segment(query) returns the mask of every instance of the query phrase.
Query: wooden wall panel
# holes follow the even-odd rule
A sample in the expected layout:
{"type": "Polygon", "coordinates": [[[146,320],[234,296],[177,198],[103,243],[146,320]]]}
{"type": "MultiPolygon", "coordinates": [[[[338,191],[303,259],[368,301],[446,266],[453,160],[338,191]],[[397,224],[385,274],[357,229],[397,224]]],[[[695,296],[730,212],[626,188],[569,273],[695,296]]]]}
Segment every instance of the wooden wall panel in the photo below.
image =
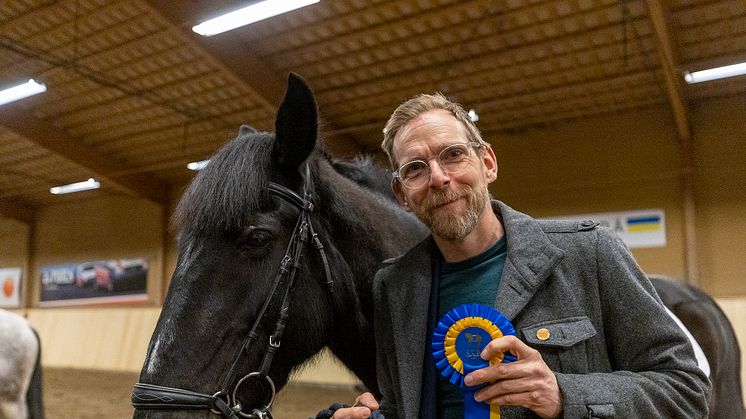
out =
{"type": "Polygon", "coordinates": [[[693,113],[693,142],[696,168],[695,175],[696,180],[697,232],[699,243],[699,265],[701,281],[704,288],[718,296],[746,295],[746,282],[744,278],[746,270],[746,176],[746,102],[743,97],[734,98],[697,104],[693,113]]]}
{"type": "Polygon", "coordinates": [[[38,331],[42,344],[42,364],[48,367],[58,367],[126,371],[139,371],[142,366],[149,340],[160,312],[160,307],[140,307],[138,308],[76,308],[54,309],[30,309],[26,311],[28,320],[38,331]]]}
{"type": "MultiPolygon", "coordinates": [[[[667,246],[663,248],[634,249],[633,253],[645,271],[683,278],[685,273],[681,172],[675,126],[669,108],[659,107],[614,116],[590,118],[574,123],[493,136],[487,133],[486,137],[493,145],[500,168],[497,181],[492,186],[492,194],[519,210],[541,217],[654,208],[663,208],[666,212],[667,246]]],[[[697,104],[692,113],[696,189],[695,194],[700,280],[705,290],[719,297],[746,295],[746,283],[742,280],[746,267],[746,198],[746,122],[742,117],[746,112],[746,103],[740,98],[714,100],[697,104]]]]}
{"type": "Polygon", "coordinates": [[[633,253],[645,271],[683,279],[685,271],[680,182],[678,176],[678,147],[672,118],[661,107],[661,117],[650,111],[631,112],[622,116],[593,118],[572,124],[529,130],[511,135],[487,136],[493,145],[499,165],[498,179],[492,186],[492,194],[518,210],[537,217],[547,217],[656,208],[663,208],[666,213],[667,247],[634,249],[633,253]]]}
{"type": "Polygon", "coordinates": [[[35,260],[32,269],[32,291],[35,303],[38,302],[40,268],[46,265],[124,258],[147,257],[149,262],[148,281],[149,302],[161,304],[161,286],[164,274],[163,262],[164,218],[163,209],[158,205],[144,199],[120,197],[112,197],[95,200],[84,200],[43,208],[39,212],[34,243],[35,260]]]}

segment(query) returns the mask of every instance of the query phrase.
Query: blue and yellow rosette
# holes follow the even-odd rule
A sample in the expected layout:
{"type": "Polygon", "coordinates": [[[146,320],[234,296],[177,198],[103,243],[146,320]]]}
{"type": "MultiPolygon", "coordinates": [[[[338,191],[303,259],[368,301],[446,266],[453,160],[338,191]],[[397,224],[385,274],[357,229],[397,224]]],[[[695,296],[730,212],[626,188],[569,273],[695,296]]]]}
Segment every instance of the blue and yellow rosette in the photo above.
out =
{"type": "Polygon", "coordinates": [[[440,373],[451,383],[458,386],[464,393],[464,419],[494,419],[500,417],[499,405],[491,405],[474,401],[474,393],[480,387],[470,387],[465,385],[463,380],[466,375],[473,371],[495,364],[511,362],[516,360],[515,356],[509,353],[500,354],[489,362],[484,360],[480,356],[481,352],[491,340],[507,335],[516,335],[515,330],[509,320],[492,307],[479,304],[466,304],[455,308],[446,313],[439,322],[433,334],[432,347],[433,358],[440,373]]]}

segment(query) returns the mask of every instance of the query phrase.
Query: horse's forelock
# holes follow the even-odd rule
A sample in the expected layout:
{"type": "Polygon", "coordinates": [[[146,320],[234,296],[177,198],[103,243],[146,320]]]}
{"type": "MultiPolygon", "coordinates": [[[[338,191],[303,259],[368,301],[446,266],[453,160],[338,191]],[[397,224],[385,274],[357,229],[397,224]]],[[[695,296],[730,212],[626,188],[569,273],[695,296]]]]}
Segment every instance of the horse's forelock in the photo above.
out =
{"type": "Polygon", "coordinates": [[[240,228],[246,221],[247,216],[252,212],[269,205],[269,195],[265,193],[270,178],[273,137],[272,133],[255,133],[243,132],[238,137],[227,144],[211,157],[209,164],[199,172],[182,196],[174,212],[172,226],[177,231],[206,234],[211,235],[240,228]]]}

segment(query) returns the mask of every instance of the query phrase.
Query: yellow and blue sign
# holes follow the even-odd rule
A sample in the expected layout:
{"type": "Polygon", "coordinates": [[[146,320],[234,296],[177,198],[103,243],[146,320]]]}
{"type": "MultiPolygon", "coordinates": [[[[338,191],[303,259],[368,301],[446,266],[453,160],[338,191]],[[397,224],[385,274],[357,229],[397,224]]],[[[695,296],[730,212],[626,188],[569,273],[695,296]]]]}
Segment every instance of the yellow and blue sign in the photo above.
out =
{"type": "Polygon", "coordinates": [[[659,215],[654,214],[652,215],[634,216],[626,217],[627,231],[632,233],[643,232],[657,231],[662,228],[661,219],[659,215]]]}
{"type": "Polygon", "coordinates": [[[646,210],[635,210],[619,212],[593,213],[577,215],[554,217],[547,217],[553,219],[581,221],[589,220],[594,221],[603,226],[611,228],[629,248],[666,247],[666,232],[665,211],[661,209],[648,209],[646,210]]]}

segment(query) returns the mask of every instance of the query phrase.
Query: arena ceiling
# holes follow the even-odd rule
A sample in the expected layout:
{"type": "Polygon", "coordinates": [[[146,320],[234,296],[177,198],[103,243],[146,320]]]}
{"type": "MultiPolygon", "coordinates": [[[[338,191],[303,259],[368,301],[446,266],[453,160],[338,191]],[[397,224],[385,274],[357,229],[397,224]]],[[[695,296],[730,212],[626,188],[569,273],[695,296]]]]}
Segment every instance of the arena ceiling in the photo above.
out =
{"type": "Polygon", "coordinates": [[[683,84],[682,73],[746,61],[746,0],[400,0],[330,0],[207,39],[192,32],[191,27],[207,18],[244,6],[247,1],[105,0],[7,0],[0,2],[0,88],[32,78],[47,85],[47,92],[0,107],[0,214],[30,222],[36,208],[72,200],[120,194],[139,196],[163,203],[193,175],[185,163],[205,159],[233,135],[242,122],[270,131],[289,70],[305,76],[317,94],[328,148],[339,153],[378,152],[382,125],[398,103],[419,92],[441,91],[480,114],[479,126],[487,136],[638,108],[672,110],[680,136],[687,137],[691,103],[746,92],[746,76],[693,85],[683,84]],[[49,187],[92,178],[101,180],[100,190],[58,196],[49,194],[49,187]]]}

